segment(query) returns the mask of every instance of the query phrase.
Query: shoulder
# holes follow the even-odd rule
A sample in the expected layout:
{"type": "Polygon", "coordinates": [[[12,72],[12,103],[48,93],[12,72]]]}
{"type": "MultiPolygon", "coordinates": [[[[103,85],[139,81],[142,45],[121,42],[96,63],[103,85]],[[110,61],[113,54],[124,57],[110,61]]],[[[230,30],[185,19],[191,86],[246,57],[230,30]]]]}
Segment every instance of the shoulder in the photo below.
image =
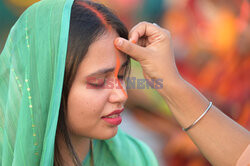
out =
{"type": "Polygon", "coordinates": [[[129,135],[123,131],[119,128],[116,136],[110,139],[106,140],[105,141],[108,147],[115,156],[119,155],[119,159],[126,161],[127,165],[141,165],[145,166],[149,165],[150,166],[158,166],[158,163],[154,154],[147,144],[142,141],[129,135]]]}

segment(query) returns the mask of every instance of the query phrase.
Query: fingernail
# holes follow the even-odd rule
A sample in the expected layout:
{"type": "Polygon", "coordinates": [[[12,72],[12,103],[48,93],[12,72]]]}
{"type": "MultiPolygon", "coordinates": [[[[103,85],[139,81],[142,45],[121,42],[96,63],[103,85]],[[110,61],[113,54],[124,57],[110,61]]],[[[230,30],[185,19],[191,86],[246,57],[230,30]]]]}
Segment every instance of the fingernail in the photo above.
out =
{"type": "Polygon", "coordinates": [[[116,45],[119,46],[121,46],[123,42],[121,39],[117,39],[116,41],[116,45]]]}
{"type": "Polygon", "coordinates": [[[134,39],[130,38],[129,41],[130,42],[134,43],[135,45],[136,41],[134,39]]]}

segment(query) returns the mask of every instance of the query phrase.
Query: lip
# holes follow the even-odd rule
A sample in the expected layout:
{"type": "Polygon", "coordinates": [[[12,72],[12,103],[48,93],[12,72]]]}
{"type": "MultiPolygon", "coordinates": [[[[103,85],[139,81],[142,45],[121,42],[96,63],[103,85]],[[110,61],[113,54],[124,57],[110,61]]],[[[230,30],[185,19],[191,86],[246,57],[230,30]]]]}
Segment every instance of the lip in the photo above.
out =
{"type": "Polygon", "coordinates": [[[120,113],[124,110],[124,108],[120,110],[116,110],[107,115],[102,117],[102,119],[110,124],[114,125],[118,125],[121,124],[122,120],[121,115],[120,117],[120,113]],[[107,117],[115,114],[119,116],[114,118],[111,118],[107,117]]]}
{"type": "Polygon", "coordinates": [[[106,117],[102,118],[102,119],[110,124],[114,125],[118,125],[121,124],[122,120],[121,116],[119,115],[118,117],[114,118],[108,118],[106,117]]]}
{"type": "Polygon", "coordinates": [[[124,108],[120,110],[116,110],[107,115],[103,116],[101,117],[103,118],[107,118],[105,117],[110,116],[115,114],[119,114],[124,111],[124,108]]]}

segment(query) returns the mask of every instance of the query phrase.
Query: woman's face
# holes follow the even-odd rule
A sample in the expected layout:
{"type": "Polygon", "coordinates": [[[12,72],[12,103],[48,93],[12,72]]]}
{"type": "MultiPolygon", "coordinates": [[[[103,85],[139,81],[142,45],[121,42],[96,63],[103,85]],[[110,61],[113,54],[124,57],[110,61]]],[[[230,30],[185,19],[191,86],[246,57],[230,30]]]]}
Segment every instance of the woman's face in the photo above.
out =
{"type": "Polygon", "coordinates": [[[66,123],[70,131],[70,133],[76,136],[100,139],[108,139],[116,135],[118,126],[105,121],[102,117],[107,115],[116,110],[122,110],[127,99],[125,82],[120,77],[119,80],[125,92],[119,87],[114,75],[118,57],[120,62],[118,76],[124,76],[125,68],[121,66],[127,62],[127,57],[116,49],[113,44],[114,40],[118,35],[115,31],[111,31],[101,36],[98,40],[91,44],[84,59],[79,66],[68,97],[68,103],[66,123]]]}

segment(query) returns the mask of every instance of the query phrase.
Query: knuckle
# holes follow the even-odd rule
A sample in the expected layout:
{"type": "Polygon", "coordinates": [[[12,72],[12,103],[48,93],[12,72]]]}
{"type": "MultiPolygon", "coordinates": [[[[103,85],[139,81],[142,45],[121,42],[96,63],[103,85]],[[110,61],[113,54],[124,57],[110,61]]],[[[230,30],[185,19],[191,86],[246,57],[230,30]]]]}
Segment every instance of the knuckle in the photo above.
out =
{"type": "Polygon", "coordinates": [[[154,23],[152,24],[158,28],[161,28],[158,24],[154,23]]]}
{"type": "Polygon", "coordinates": [[[132,53],[133,52],[133,48],[130,44],[126,43],[125,42],[123,46],[124,48],[127,52],[132,53]]]}
{"type": "Polygon", "coordinates": [[[169,31],[166,29],[164,29],[164,36],[168,39],[170,40],[171,39],[171,35],[170,31],[169,31]]]}
{"type": "Polygon", "coordinates": [[[128,39],[130,39],[132,35],[132,32],[129,32],[128,35],[128,39]]]}
{"type": "Polygon", "coordinates": [[[142,25],[146,25],[150,23],[146,21],[145,21],[143,21],[138,24],[142,25]]]}
{"type": "Polygon", "coordinates": [[[129,43],[127,48],[128,50],[128,52],[133,53],[134,51],[134,47],[132,47],[129,43]]]}

